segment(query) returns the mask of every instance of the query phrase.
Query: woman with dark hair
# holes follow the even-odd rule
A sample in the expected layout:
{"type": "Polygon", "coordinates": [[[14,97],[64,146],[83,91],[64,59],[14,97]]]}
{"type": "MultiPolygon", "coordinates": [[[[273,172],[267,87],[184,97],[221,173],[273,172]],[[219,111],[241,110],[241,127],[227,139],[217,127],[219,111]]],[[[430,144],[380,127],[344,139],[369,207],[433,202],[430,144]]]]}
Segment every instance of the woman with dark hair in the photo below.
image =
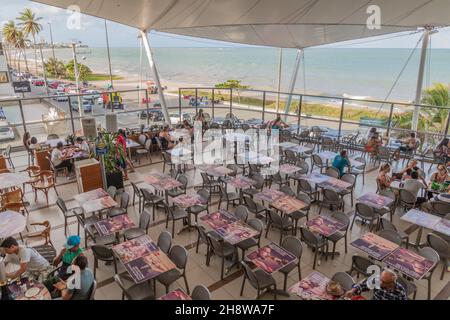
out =
{"type": "Polygon", "coordinates": [[[169,133],[169,127],[167,124],[159,134],[159,139],[160,139],[163,150],[173,149],[174,145],[173,141],[169,133]]]}
{"type": "Polygon", "coordinates": [[[445,138],[441,140],[441,141],[436,147],[433,151],[434,156],[437,158],[441,158],[445,163],[446,165],[450,160],[450,155],[449,157],[450,149],[450,140],[447,138],[445,138]]]}

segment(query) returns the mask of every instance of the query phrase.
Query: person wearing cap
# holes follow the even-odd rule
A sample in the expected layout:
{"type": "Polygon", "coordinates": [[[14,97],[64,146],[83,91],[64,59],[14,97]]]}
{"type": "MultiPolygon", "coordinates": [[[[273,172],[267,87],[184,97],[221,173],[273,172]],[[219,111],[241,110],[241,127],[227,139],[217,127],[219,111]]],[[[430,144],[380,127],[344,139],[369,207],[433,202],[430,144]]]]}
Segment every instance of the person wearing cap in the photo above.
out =
{"type": "MultiPolygon", "coordinates": [[[[393,271],[389,269],[385,269],[380,276],[380,286],[373,289],[373,295],[372,300],[407,300],[407,296],[405,288],[397,281],[397,274],[393,271]]],[[[354,295],[359,295],[363,292],[370,290],[367,284],[367,279],[365,281],[359,284],[355,284],[352,289],[347,292],[346,296],[350,298],[354,295]]]]}
{"type": "Polygon", "coordinates": [[[21,276],[27,272],[38,281],[43,274],[51,269],[49,262],[33,248],[31,248],[18,244],[17,240],[12,237],[8,237],[1,243],[0,247],[3,248],[6,254],[4,261],[7,267],[10,268],[9,264],[16,265],[15,271],[7,272],[6,274],[7,278],[13,279],[21,276]]]}
{"type": "Polygon", "coordinates": [[[64,243],[64,248],[60,251],[59,255],[54,259],[53,264],[54,266],[58,266],[62,261],[62,267],[59,272],[59,276],[62,278],[65,278],[70,275],[65,274],[67,269],[72,264],[76,257],[83,254],[83,250],[80,246],[81,238],[77,235],[73,235],[68,237],[65,244],[64,243]]]}
{"type": "Polygon", "coordinates": [[[79,254],[74,260],[72,266],[73,271],[79,274],[79,281],[71,282],[74,280],[72,279],[67,279],[67,282],[63,280],[53,285],[60,293],[61,297],[53,300],[89,300],[92,291],[95,278],[92,271],[88,267],[88,261],[85,255],[79,254]],[[68,284],[72,282],[75,286],[69,286],[68,284]]]}

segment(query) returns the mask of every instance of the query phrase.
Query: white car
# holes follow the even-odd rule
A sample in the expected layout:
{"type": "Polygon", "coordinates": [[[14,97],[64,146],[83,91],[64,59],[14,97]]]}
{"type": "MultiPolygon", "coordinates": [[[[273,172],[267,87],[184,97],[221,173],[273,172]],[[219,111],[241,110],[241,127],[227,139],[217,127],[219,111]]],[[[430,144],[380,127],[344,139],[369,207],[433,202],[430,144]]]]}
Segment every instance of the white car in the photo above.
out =
{"type": "Polygon", "coordinates": [[[15,135],[13,129],[10,127],[0,127],[0,141],[10,140],[14,140],[15,139],[15,135]]]}
{"type": "Polygon", "coordinates": [[[95,100],[100,98],[101,92],[96,90],[87,90],[82,93],[86,95],[82,96],[86,99],[95,100]]]}
{"type": "Polygon", "coordinates": [[[65,92],[58,91],[53,94],[53,99],[56,101],[60,102],[64,102],[68,101],[68,97],[67,97],[65,92]]]}

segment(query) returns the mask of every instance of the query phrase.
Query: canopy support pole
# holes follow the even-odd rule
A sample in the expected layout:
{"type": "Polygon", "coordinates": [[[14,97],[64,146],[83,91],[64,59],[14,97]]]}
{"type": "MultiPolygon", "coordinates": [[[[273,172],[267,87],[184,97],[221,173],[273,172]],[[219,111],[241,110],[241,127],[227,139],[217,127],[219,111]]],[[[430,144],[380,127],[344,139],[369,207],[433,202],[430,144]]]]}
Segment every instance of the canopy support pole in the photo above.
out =
{"type": "Polygon", "coordinates": [[[277,108],[277,113],[279,112],[280,102],[281,81],[282,66],[283,52],[283,48],[280,48],[279,53],[279,60],[278,71],[278,75],[277,98],[276,102],[277,108]]]}
{"type": "Polygon", "coordinates": [[[285,105],[285,111],[284,109],[285,114],[284,119],[287,120],[287,115],[290,109],[290,107],[292,100],[292,94],[294,90],[298,73],[299,68],[300,66],[303,49],[298,49],[297,52],[296,59],[294,65],[294,67],[289,86],[289,90],[288,91],[289,95],[285,105]]]}
{"type": "Polygon", "coordinates": [[[421,55],[420,60],[416,90],[416,94],[414,103],[416,104],[414,108],[413,118],[412,125],[412,130],[417,132],[419,117],[420,109],[421,108],[417,105],[421,103],[422,90],[426,59],[427,51],[431,29],[429,28],[425,28],[422,43],[421,55]]]}
{"type": "Polygon", "coordinates": [[[152,71],[154,80],[156,84],[163,114],[165,119],[166,124],[170,126],[172,125],[168,111],[166,102],[160,81],[159,75],[156,66],[151,49],[149,44],[147,32],[144,30],[140,30],[142,40],[146,53],[151,71],[152,71]]]}

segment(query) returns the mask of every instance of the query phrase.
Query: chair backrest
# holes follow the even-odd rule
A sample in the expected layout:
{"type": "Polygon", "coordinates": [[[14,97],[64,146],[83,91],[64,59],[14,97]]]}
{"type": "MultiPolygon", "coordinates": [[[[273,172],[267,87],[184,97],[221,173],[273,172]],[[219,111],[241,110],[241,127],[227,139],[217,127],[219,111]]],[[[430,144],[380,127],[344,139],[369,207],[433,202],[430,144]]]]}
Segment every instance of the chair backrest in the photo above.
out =
{"type": "Polygon", "coordinates": [[[139,134],[138,140],[140,145],[144,146],[146,142],[147,138],[147,136],[143,134],[141,134],[140,136],[139,134]]]}
{"type": "Polygon", "coordinates": [[[162,231],[158,236],[157,245],[161,250],[162,251],[167,254],[169,253],[172,243],[172,236],[170,232],[166,231],[162,231]]]}
{"type": "Polygon", "coordinates": [[[300,259],[302,255],[303,251],[303,246],[301,242],[297,237],[292,236],[288,236],[283,239],[281,246],[283,248],[292,254],[296,256],[297,259],[300,259]]]}
{"type": "Polygon", "coordinates": [[[306,193],[312,193],[314,191],[313,188],[308,180],[302,179],[300,179],[299,182],[299,187],[300,191],[302,191],[306,193]]]}
{"type": "Polygon", "coordinates": [[[269,217],[270,221],[275,225],[278,226],[282,226],[283,224],[283,220],[281,216],[276,212],[273,210],[267,210],[269,217]]]}
{"type": "Polygon", "coordinates": [[[445,215],[450,213],[450,203],[445,202],[441,201],[430,201],[431,207],[432,212],[439,215],[445,215]]]}
{"type": "Polygon", "coordinates": [[[146,230],[147,233],[150,224],[151,218],[151,216],[150,211],[149,213],[147,209],[144,209],[141,214],[139,220],[139,228],[145,230],[146,230]]]}
{"type": "Polygon", "coordinates": [[[355,167],[358,169],[362,169],[364,170],[366,166],[366,162],[365,158],[361,157],[357,157],[355,158],[354,159],[354,160],[362,163],[363,164],[355,167]]]}
{"type": "Polygon", "coordinates": [[[428,245],[436,251],[442,259],[450,257],[450,243],[438,235],[437,234],[429,233],[427,236],[427,241],[428,245]]]}
{"type": "Polygon", "coordinates": [[[307,162],[303,159],[298,159],[295,165],[300,168],[302,169],[298,171],[300,172],[298,173],[305,174],[308,172],[309,172],[309,166],[307,162]]]}
{"type": "Polygon", "coordinates": [[[112,249],[105,245],[95,244],[91,246],[91,248],[95,258],[102,260],[109,259],[114,256],[112,249]]]}
{"type": "Polygon", "coordinates": [[[123,292],[126,297],[129,298],[130,298],[128,291],[124,284],[120,275],[116,274],[115,276],[114,274],[114,280],[119,286],[123,292]]]}
{"type": "Polygon", "coordinates": [[[162,152],[163,160],[164,162],[168,164],[172,163],[171,159],[171,155],[166,152],[162,152]]]}
{"type": "Polygon", "coordinates": [[[195,286],[192,292],[191,297],[194,300],[211,300],[211,294],[207,287],[206,287],[203,285],[199,285],[195,286]]]}
{"type": "Polygon", "coordinates": [[[183,247],[178,245],[174,245],[170,250],[169,253],[169,257],[179,269],[185,269],[187,264],[188,254],[187,250],[183,247]]]}
{"type": "Polygon", "coordinates": [[[92,286],[90,290],[90,293],[89,300],[95,300],[95,295],[97,287],[97,282],[94,278],[92,286]]]}
{"type": "Polygon", "coordinates": [[[219,190],[222,198],[228,200],[228,194],[225,189],[222,185],[219,185],[219,190]]]}
{"type": "Polygon", "coordinates": [[[284,193],[290,196],[295,196],[295,193],[290,186],[284,185],[286,186],[282,186],[279,190],[284,193]]]}
{"type": "Polygon", "coordinates": [[[109,195],[110,196],[113,198],[115,198],[117,190],[118,189],[114,186],[109,186],[106,191],[109,195]]]}
{"type": "Polygon", "coordinates": [[[152,144],[152,139],[147,139],[147,141],[145,143],[144,148],[148,151],[150,151],[152,144]]]}
{"type": "Polygon", "coordinates": [[[354,187],[356,180],[356,176],[352,174],[346,173],[341,177],[341,180],[346,181],[344,182],[350,183],[352,188],[354,187]]]}
{"type": "Polygon", "coordinates": [[[352,258],[352,266],[361,273],[367,276],[369,275],[367,271],[369,269],[367,268],[371,266],[374,264],[373,261],[365,257],[357,255],[353,255],[352,258]]]}
{"type": "Polygon", "coordinates": [[[299,200],[303,202],[308,206],[303,209],[304,210],[309,210],[309,208],[312,202],[310,196],[302,192],[301,192],[295,197],[299,200]]]}
{"type": "Polygon", "coordinates": [[[331,215],[331,217],[340,222],[344,224],[344,227],[340,230],[347,230],[350,224],[350,219],[348,215],[342,212],[333,212],[331,215]]]}
{"type": "Polygon", "coordinates": [[[404,189],[400,189],[399,192],[399,198],[400,202],[408,204],[413,204],[416,202],[417,198],[411,191],[404,189]]]}
{"type": "Polygon", "coordinates": [[[245,204],[251,212],[254,212],[257,208],[256,204],[253,199],[247,196],[242,197],[244,198],[244,202],[245,204]]]}
{"type": "Polygon", "coordinates": [[[339,179],[340,175],[340,173],[338,169],[334,167],[330,166],[332,167],[327,167],[325,170],[324,175],[326,175],[334,178],[339,179]]]}
{"type": "Polygon", "coordinates": [[[228,177],[229,176],[235,177],[237,175],[238,167],[236,164],[228,164],[226,167],[231,170],[233,170],[232,172],[228,173],[228,177]]]}
{"type": "Polygon", "coordinates": [[[206,185],[210,184],[211,182],[210,178],[208,176],[205,172],[201,172],[202,182],[206,185]]]}
{"type": "Polygon", "coordinates": [[[307,244],[314,247],[317,246],[319,240],[318,236],[305,227],[301,227],[300,230],[301,235],[301,239],[307,244]]]}
{"type": "Polygon", "coordinates": [[[434,249],[430,247],[425,247],[418,250],[418,254],[423,257],[424,257],[433,262],[433,266],[430,270],[431,273],[437,265],[440,259],[440,257],[437,251],[434,249]]]}
{"type": "Polygon", "coordinates": [[[314,165],[322,166],[323,165],[323,161],[322,161],[321,157],[316,154],[312,154],[312,160],[314,165]]]}
{"type": "Polygon", "coordinates": [[[359,216],[370,219],[374,217],[375,216],[375,212],[373,208],[363,203],[357,203],[355,206],[355,213],[358,213],[359,216]]]}
{"type": "Polygon", "coordinates": [[[247,207],[243,206],[244,205],[240,205],[236,208],[235,212],[235,216],[239,218],[241,220],[245,222],[247,221],[249,213],[247,207]]]}
{"type": "Polygon", "coordinates": [[[186,175],[182,174],[178,177],[178,179],[177,180],[182,184],[181,189],[185,190],[187,189],[188,179],[186,175]]]}
{"type": "Polygon", "coordinates": [[[7,202],[15,202],[19,203],[23,202],[23,195],[21,187],[7,192],[3,195],[3,200],[7,202]]]}
{"type": "Polygon", "coordinates": [[[355,283],[355,282],[351,276],[348,273],[344,272],[337,272],[332,276],[331,280],[340,284],[344,291],[348,291],[352,289],[352,287],[355,283]]]}
{"type": "Polygon", "coordinates": [[[264,224],[260,219],[256,218],[250,218],[249,220],[248,218],[247,224],[254,229],[259,232],[259,235],[257,237],[259,238],[264,230],[264,224]]]}
{"type": "Polygon", "coordinates": [[[324,200],[335,202],[337,202],[341,199],[339,195],[336,191],[329,189],[323,189],[323,194],[324,200]]]}
{"type": "Polygon", "coordinates": [[[57,205],[60,209],[65,216],[68,210],[67,209],[67,207],[65,201],[60,197],[58,197],[56,203],[57,205]]]}
{"type": "Polygon", "coordinates": [[[391,230],[381,230],[378,234],[379,236],[392,242],[398,245],[401,245],[402,241],[402,239],[400,235],[397,231],[391,230]]]}
{"type": "Polygon", "coordinates": [[[205,243],[209,244],[209,242],[207,234],[204,227],[199,225],[196,225],[196,228],[198,232],[199,236],[200,239],[205,243]]]}
{"type": "Polygon", "coordinates": [[[381,222],[381,226],[382,230],[389,230],[396,231],[397,233],[397,228],[395,226],[392,222],[385,218],[382,218],[380,222],[381,222]]]}
{"type": "Polygon", "coordinates": [[[131,184],[134,192],[135,194],[139,195],[141,194],[140,190],[134,182],[130,181],[131,184]]]}
{"type": "Polygon", "coordinates": [[[253,186],[254,188],[258,189],[262,189],[264,185],[264,178],[261,174],[257,173],[255,173],[251,175],[251,180],[252,178],[255,182],[253,186]]]}
{"type": "Polygon", "coordinates": [[[406,295],[409,296],[415,292],[417,291],[417,287],[412,283],[401,276],[398,276],[397,281],[406,291],[406,295]]]}
{"type": "Polygon", "coordinates": [[[242,267],[243,265],[244,275],[247,279],[248,279],[250,284],[256,289],[259,289],[259,283],[258,279],[251,268],[249,266],[246,262],[242,261],[241,262],[242,267]]]}
{"type": "Polygon", "coordinates": [[[125,209],[126,211],[127,209],[129,204],[130,198],[130,196],[127,191],[126,193],[125,190],[121,195],[121,208],[125,209]]]}
{"type": "Polygon", "coordinates": [[[201,189],[197,191],[197,194],[201,197],[208,202],[209,202],[210,198],[210,194],[208,190],[206,189],[201,189]]]}

